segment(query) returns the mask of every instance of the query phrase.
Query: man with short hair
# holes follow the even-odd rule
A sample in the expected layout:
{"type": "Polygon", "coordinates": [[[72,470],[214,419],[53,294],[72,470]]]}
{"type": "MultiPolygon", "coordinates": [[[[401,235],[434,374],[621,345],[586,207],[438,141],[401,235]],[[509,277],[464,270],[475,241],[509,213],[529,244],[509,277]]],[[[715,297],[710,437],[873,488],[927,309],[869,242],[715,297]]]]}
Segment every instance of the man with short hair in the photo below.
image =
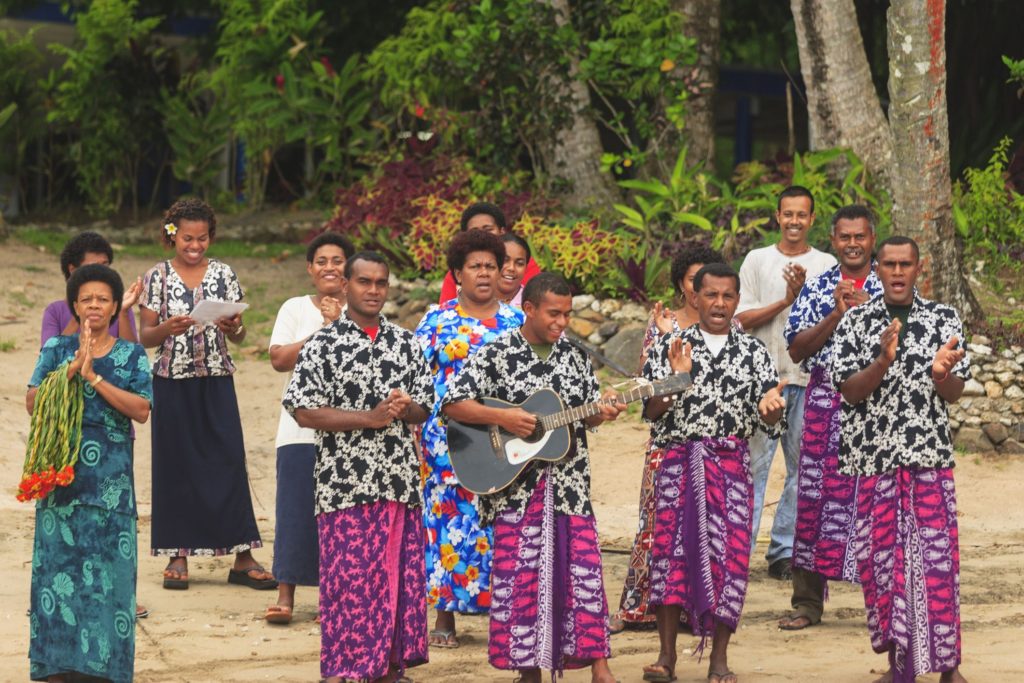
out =
{"type": "MultiPolygon", "coordinates": [[[[614,683],[607,661],[610,654],[605,593],[596,524],[590,498],[590,467],[585,429],[617,418],[626,405],[607,401],[591,417],[572,423],[576,443],[567,455],[555,462],[533,461],[515,481],[502,490],[479,498],[482,523],[494,523],[494,557],[492,562],[489,661],[497,669],[518,670],[523,683],[540,683],[542,670],[558,671],[591,665],[593,683],[614,683]]],[[[555,273],[541,273],[526,286],[523,296],[524,325],[493,340],[469,359],[442,399],[442,412],[451,419],[470,424],[494,424],[521,438],[532,435],[538,418],[518,407],[503,409],[482,405],[477,399],[491,397],[518,405],[542,388],[550,388],[560,396],[566,407],[576,408],[599,399],[599,386],[588,357],[562,336],[572,312],[571,290],[563,278],[555,273]]]]}
{"type": "MultiPolygon", "coordinates": [[[[460,219],[460,231],[475,230],[482,230],[500,236],[508,234],[510,230],[505,214],[497,205],[489,202],[477,202],[464,209],[460,219]]],[[[451,272],[445,274],[439,299],[439,303],[444,303],[457,297],[459,292],[458,287],[451,272]]],[[[522,283],[524,287],[533,277],[541,272],[540,268],[531,256],[528,261],[522,283]]]]}
{"type": "MultiPolygon", "coordinates": [[[[781,233],[780,241],[775,245],[753,250],[746,256],[740,270],[742,294],[736,317],[743,329],[764,343],[778,370],[780,377],[788,383],[785,390],[787,428],[782,437],[782,448],[785,460],[786,474],[782,495],[776,507],[766,558],[769,564],[769,575],[780,580],[789,580],[796,512],[796,478],[806,383],[809,378],[788,356],[784,332],[791,306],[808,277],[815,277],[837,263],[835,257],[811,247],[806,238],[815,220],[813,195],[803,186],[791,186],[779,194],[776,217],[781,233]]],[[[754,512],[751,542],[756,545],[768,476],[779,439],[759,432],[751,438],[750,453],[754,487],[754,512]]]]}
{"type": "Polygon", "coordinates": [[[865,206],[849,205],[839,209],[832,218],[831,244],[840,262],[817,277],[808,279],[792,306],[785,333],[791,359],[810,375],[806,395],[798,472],[796,524],[792,563],[792,613],[778,622],[782,630],[799,630],[820,622],[824,606],[825,583],[827,579],[857,582],[855,559],[852,549],[858,479],[838,473],[839,422],[841,397],[829,378],[833,332],[849,309],[881,294],[882,287],[873,268],[872,256],[875,239],[874,215],[865,206]]]}
{"type": "Polygon", "coordinates": [[[321,675],[330,683],[351,679],[390,683],[399,680],[406,668],[427,662],[426,581],[418,458],[411,426],[424,422],[434,401],[433,378],[414,335],[380,316],[389,288],[389,268],[384,259],[374,252],[359,252],[347,260],[344,269],[346,309],[339,318],[307,340],[301,351],[282,403],[301,427],[316,429],[315,498],[320,551],[321,675]]]}
{"type": "Polygon", "coordinates": [[[919,297],[914,286],[922,268],[917,244],[910,238],[898,236],[883,241],[877,252],[877,272],[884,294],[845,313],[834,334],[830,377],[843,396],[839,459],[840,473],[860,477],[857,508],[856,553],[873,650],[889,654],[890,669],[879,682],[911,683],[917,675],[941,671],[940,683],[966,683],[960,672],[959,553],[954,477],[954,456],[947,405],[958,400],[970,375],[968,359],[962,346],[963,326],[954,308],[919,297]]]}
{"type": "Polygon", "coordinates": [[[753,494],[748,439],[759,429],[775,435],[784,430],[784,381],[780,382],[772,360],[762,342],[733,328],[732,320],[740,298],[740,278],[727,264],[713,263],[700,268],[693,280],[700,323],[665,335],[650,347],[642,375],[654,381],[675,373],[690,373],[693,386],[680,396],[646,399],[644,417],[652,423],[652,441],[665,452],[655,483],[656,524],[651,551],[650,602],[655,608],[661,649],[656,663],[644,668],[643,680],[664,683],[676,680],[676,640],[682,612],[695,635],[713,639],[707,678],[710,683],[736,683],[738,677],[728,668],[727,647],[741,615],[748,581],[753,494]]]}

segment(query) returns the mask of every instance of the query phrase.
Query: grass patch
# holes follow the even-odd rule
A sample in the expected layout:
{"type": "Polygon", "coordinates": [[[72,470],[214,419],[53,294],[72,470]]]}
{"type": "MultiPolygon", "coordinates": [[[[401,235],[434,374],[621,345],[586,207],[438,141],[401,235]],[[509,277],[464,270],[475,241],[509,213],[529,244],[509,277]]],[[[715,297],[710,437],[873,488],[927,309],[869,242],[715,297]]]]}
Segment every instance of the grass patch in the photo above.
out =
{"type": "Polygon", "coordinates": [[[42,273],[48,270],[38,265],[28,264],[30,265],[25,265],[21,267],[24,271],[32,273],[42,273]]]}
{"type": "Polygon", "coordinates": [[[0,339],[0,351],[5,353],[17,349],[15,341],[6,339],[0,339]]]}
{"type": "Polygon", "coordinates": [[[10,291],[9,296],[14,302],[16,304],[23,307],[30,308],[34,306],[33,302],[24,291],[10,291]]]}

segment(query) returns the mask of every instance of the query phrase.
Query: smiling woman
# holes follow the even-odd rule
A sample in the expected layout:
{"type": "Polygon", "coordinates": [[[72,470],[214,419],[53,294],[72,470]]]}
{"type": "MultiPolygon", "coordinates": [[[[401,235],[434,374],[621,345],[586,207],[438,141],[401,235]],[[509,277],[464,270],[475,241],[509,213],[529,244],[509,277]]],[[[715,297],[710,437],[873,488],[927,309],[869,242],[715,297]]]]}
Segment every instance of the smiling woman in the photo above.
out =
{"type": "MultiPolygon", "coordinates": [[[[281,408],[275,446],[277,451],[277,484],[273,574],[279,581],[277,603],[268,607],[263,617],[270,623],[285,624],[291,623],[296,585],[317,586],[319,581],[319,553],[314,498],[315,431],[299,426],[287,411],[281,408]]],[[[326,232],[311,240],[306,252],[307,270],[315,293],[291,298],[280,307],[271,336],[269,350],[272,367],[279,372],[292,373],[301,349],[312,335],[341,317],[345,263],[354,254],[354,247],[346,237],[334,232],[326,232]]]]}

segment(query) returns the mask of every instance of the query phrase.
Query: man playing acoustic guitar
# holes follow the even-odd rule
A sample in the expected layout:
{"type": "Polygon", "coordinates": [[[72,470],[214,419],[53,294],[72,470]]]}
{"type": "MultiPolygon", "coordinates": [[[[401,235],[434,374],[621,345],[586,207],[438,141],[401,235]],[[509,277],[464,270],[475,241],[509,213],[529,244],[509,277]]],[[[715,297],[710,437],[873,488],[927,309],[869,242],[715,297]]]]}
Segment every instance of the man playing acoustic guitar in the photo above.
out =
{"type": "MultiPolygon", "coordinates": [[[[574,423],[575,445],[564,458],[554,462],[533,461],[507,488],[479,498],[482,524],[494,523],[494,555],[491,578],[492,597],[488,661],[498,669],[518,670],[524,683],[540,683],[542,670],[558,671],[591,666],[593,683],[613,683],[607,661],[610,651],[607,628],[607,609],[596,526],[590,499],[590,468],[585,429],[616,418],[626,407],[609,391],[597,414],[574,423]]],[[[441,410],[448,417],[469,424],[493,424],[521,438],[529,437],[538,425],[536,416],[520,408],[486,407],[475,399],[489,397],[520,404],[538,390],[551,387],[568,407],[578,407],[599,399],[599,385],[588,357],[562,337],[572,311],[571,290],[563,278],[555,273],[542,273],[530,280],[523,293],[524,324],[488,344],[469,360],[444,397],[441,410]]]]}

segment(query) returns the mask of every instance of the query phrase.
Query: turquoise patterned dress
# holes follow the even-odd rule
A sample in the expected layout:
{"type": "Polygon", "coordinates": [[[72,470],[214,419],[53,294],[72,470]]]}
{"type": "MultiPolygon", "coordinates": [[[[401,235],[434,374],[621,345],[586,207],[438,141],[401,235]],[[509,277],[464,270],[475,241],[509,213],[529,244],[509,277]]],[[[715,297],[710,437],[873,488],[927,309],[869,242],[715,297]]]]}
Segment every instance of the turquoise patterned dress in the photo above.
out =
{"type": "MultiPolygon", "coordinates": [[[[129,418],[112,408],[92,387],[86,384],[81,447],[72,485],[58,489],[37,503],[32,568],[30,630],[30,677],[40,681],[59,673],[74,672],[117,682],[132,681],[134,664],[136,572],[137,568],[136,505],[134,496],[129,418]]],[[[151,400],[151,370],[143,347],[118,338],[108,355],[93,360],[93,369],[112,385],[151,400]]],[[[37,387],[50,372],[73,358],[79,342],[78,336],[55,336],[42,347],[29,387],[37,387]]]]}
{"type": "Polygon", "coordinates": [[[417,328],[416,334],[433,373],[437,401],[422,430],[424,522],[427,536],[426,557],[428,604],[440,610],[467,613],[485,613],[490,607],[490,580],[493,540],[492,527],[480,527],[476,496],[458,485],[449,460],[445,426],[438,411],[450,379],[456,376],[471,355],[507,330],[520,327],[525,319],[521,310],[502,303],[495,317],[483,321],[466,315],[455,299],[428,309],[417,328]]]}

